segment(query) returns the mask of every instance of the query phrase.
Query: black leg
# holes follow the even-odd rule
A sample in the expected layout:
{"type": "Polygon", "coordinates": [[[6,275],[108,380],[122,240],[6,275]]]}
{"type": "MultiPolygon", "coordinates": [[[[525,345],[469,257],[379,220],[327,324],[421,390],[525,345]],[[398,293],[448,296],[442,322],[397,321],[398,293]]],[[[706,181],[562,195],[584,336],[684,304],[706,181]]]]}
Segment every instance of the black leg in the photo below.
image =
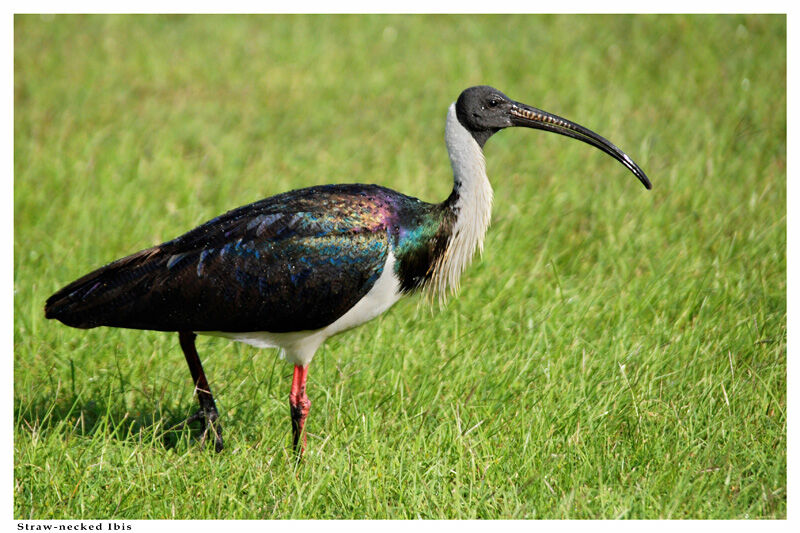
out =
{"type": "Polygon", "coordinates": [[[180,344],[184,354],[190,370],[200,406],[199,410],[180,425],[181,427],[196,420],[203,419],[204,429],[202,441],[203,443],[209,431],[214,435],[215,451],[219,452],[223,449],[222,430],[221,425],[217,422],[218,414],[213,397],[195,346],[196,335],[189,331],[179,331],[180,344]]]}

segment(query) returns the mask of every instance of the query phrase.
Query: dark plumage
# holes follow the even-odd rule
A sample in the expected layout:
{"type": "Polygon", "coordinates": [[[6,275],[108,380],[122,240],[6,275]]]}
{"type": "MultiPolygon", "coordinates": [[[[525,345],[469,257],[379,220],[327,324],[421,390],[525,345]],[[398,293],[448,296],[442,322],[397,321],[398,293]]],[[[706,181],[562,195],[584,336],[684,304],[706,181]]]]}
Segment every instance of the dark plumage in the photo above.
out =
{"type": "Polygon", "coordinates": [[[166,331],[285,332],[323,328],[341,316],[368,292],[382,272],[389,246],[397,250],[402,289],[407,292],[421,287],[430,276],[432,264],[443,251],[452,215],[447,207],[426,203],[377,185],[329,185],[287,192],[228,212],[175,239],[111,263],[69,284],[46,300],[46,318],[55,318],[73,327],[86,328],[105,326],[166,331]]]}

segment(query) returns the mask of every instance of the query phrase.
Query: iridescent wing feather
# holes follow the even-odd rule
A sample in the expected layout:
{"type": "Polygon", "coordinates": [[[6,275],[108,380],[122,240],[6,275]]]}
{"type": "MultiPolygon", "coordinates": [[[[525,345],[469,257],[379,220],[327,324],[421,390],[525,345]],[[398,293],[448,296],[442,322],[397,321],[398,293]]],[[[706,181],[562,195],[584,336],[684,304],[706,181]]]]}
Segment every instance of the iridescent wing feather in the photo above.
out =
{"type": "Polygon", "coordinates": [[[226,213],[173,240],[116,261],[77,280],[51,297],[46,306],[46,315],[77,327],[113,326],[139,329],[243,332],[252,331],[286,332],[321,328],[333,322],[366,294],[381,274],[389,250],[392,220],[397,217],[388,190],[377,186],[340,185],[316,187],[285,193],[226,213]]]}

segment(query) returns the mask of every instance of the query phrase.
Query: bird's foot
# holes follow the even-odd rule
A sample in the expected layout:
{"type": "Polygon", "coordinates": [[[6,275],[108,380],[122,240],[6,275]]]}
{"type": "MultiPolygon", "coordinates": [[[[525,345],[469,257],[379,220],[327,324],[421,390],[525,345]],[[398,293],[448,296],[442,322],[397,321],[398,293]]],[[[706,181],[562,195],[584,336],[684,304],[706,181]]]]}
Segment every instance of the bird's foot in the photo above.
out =
{"type": "Polygon", "coordinates": [[[216,453],[221,452],[223,448],[222,429],[221,425],[218,421],[218,412],[214,409],[203,413],[204,427],[203,434],[200,441],[202,447],[205,445],[206,438],[209,434],[209,432],[213,435],[214,441],[214,448],[216,453]]]}
{"type": "Polygon", "coordinates": [[[201,408],[183,421],[171,428],[171,430],[179,431],[188,425],[198,420],[202,421],[203,429],[203,433],[200,442],[201,447],[205,446],[206,439],[210,432],[214,437],[214,444],[215,452],[220,453],[223,448],[222,429],[221,424],[217,421],[219,417],[218,413],[215,408],[211,409],[205,409],[201,408]]]}

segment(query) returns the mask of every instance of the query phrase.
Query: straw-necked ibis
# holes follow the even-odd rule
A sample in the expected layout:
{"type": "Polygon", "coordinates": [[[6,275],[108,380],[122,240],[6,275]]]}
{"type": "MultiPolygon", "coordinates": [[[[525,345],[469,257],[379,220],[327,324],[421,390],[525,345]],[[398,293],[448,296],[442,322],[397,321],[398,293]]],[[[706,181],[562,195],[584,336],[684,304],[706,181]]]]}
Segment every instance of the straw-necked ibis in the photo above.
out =
{"type": "Polygon", "coordinates": [[[590,144],[623,163],[648,189],[652,187],[644,172],[628,156],[605,138],[569,120],[515,101],[490,86],[477,86],[464,90],[447,112],[445,138],[454,176],[453,191],[443,203],[430,204],[377,185],[326,185],[286,192],[228,212],[172,240],[118,260],[84,276],[54,294],[46,302],[45,315],[77,328],[104,326],[177,332],[198,394],[200,410],[187,420],[203,420],[205,437],[211,430],[217,452],[224,446],[216,406],[195,347],[195,334],[218,335],[259,347],[278,347],[295,369],[289,398],[295,450],[302,454],[305,444],[304,424],[311,405],[305,390],[308,366],[319,346],[329,337],[373,319],[390,308],[402,296],[424,288],[441,296],[458,288],[460,276],[481,244],[490,221],[493,192],[486,174],[483,148],[490,136],[507,127],[527,127],[561,134],[590,144]]]}

